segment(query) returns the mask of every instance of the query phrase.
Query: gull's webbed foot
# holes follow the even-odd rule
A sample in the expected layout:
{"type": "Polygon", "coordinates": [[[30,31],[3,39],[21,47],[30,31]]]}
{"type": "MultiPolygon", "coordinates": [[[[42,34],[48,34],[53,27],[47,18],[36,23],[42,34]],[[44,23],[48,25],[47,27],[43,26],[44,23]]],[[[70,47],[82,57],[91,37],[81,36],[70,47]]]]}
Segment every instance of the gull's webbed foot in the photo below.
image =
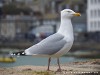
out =
{"type": "Polygon", "coordinates": [[[62,72],[62,70],[61,69],[57,69],[56,73],[57,72],[62,72]]]}

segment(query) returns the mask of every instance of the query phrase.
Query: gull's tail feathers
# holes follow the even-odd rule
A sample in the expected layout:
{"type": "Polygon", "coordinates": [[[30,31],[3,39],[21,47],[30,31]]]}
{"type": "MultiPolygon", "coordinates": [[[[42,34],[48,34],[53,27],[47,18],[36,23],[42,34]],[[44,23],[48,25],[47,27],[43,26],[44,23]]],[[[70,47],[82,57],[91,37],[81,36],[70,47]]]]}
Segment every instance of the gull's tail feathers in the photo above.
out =
{"type": "Polygon", "coordinates": [[[21,52],[15,52],[10,55],[14,56],[26,56],[26,53],[23,51],[19,51],[21,52]]]}
{"type": "Polygon", "coordinates": [[[48,57],[49,56],[50,58],[50,55],[42,54],[29,54],[27,51],[27,53],[24,51],[18,51],[20,52],[16,52],[9,54],[12,56],[28,56],[41,57],[48,57]]]}

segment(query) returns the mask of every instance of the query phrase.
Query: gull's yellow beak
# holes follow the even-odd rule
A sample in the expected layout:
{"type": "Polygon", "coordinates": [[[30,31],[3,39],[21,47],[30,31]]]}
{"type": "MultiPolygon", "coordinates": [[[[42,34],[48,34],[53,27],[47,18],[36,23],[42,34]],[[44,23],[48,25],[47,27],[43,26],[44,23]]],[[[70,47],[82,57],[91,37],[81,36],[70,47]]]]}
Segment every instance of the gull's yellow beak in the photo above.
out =
{"type": "Polygon", "coordinates": [[[72,15],[77,16],[81,16],[81,14],[79,13],[75,13],[72,15]]]}

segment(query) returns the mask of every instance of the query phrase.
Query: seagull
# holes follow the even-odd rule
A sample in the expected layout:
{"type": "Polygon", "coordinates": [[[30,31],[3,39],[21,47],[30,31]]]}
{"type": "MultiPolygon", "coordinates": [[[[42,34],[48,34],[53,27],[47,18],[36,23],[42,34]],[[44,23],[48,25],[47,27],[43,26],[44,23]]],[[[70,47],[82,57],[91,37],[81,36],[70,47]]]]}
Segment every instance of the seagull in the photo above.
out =
{"type": "Polygon", "coordinates": [[[50,67],[51,58],[57,58],[57,62],[59,69],[58,67],[57,71],[61,71],[60,63],[59,58],[60,57],[68,52],[71,48],[73,44],[74,39],[73,32],[73,27],[71,22],[71,18],[74,16],[81,16],[81,14],[79,13],[77,13],[70,9],[65,9],[61,11],[61,20],[60,27],[57,32],[52,35],[51,35],[45,39],[44,39],[38,43],[30,47],[24,51],[18,52],[13,54],[20,55],[30,55],[41,56],[39,57],[43,56],[48,57],[48,66],[47,71],[51,71],[50,70],[49,66],[50,67]]]}

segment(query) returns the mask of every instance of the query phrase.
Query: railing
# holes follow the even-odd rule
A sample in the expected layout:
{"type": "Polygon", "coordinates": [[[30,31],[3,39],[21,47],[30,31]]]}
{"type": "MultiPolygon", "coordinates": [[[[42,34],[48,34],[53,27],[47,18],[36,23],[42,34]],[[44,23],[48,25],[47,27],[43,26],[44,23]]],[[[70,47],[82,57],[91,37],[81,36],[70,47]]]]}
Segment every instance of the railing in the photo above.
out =
{"type": "Polygon", "coordinates": [[[38,27],[42,25],[51,25],[53,28],[53,32],[56,32],[56,25],[58,25],[59,21],[57,20],[47,20],[37,19],[39,20],[29,19],[30,20],[26,19],[22,19],[18,20],[12,19],[2,19],[0,22],[0,41],[7,42],[8,39],[8,41],[17,40],[15,39],[20,40],[27,40],[28,38],[28,40],[32,39],[30,40],[34,39],[35,35],[31,34],[28,33],[33,29],[33,28],[38,27]]]}

